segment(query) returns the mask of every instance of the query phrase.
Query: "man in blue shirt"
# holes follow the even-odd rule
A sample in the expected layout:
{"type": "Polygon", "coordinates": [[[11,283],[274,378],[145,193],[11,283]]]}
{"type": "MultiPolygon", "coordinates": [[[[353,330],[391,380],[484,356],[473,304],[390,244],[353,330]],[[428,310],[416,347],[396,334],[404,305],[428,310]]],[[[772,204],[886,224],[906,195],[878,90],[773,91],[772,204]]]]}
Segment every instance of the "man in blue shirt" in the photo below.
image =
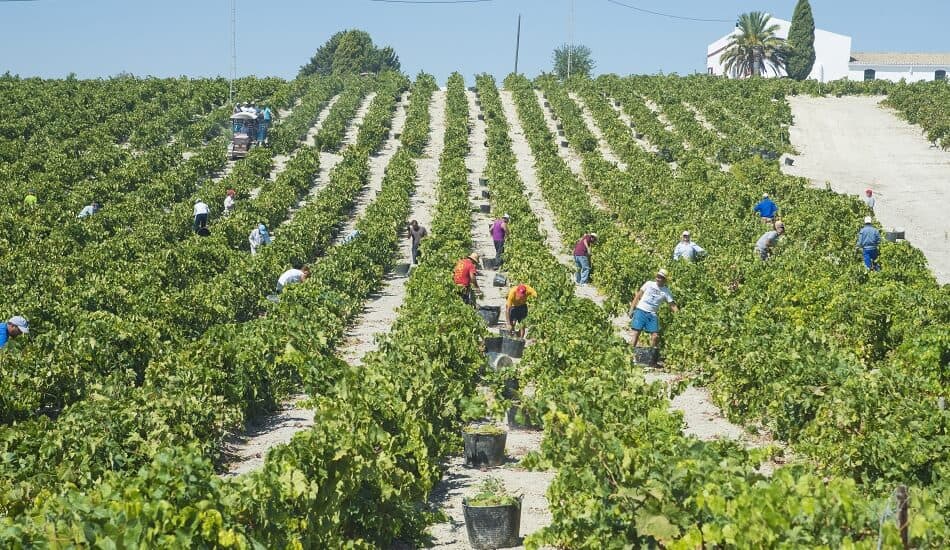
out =
{"type": "Polygon", "coordinates": [[[27,319],[21,316],[14,316],[7,321],[7,322],[0,326],[0,348],[5,347],[9,339],[15,338],[23,334],[29,334],[29,324],[27,319]]]}
{"type": "Polygon", "coordinates": [[[754,212],[758,213],[763,220],[770,223],[777,213],[778,211],[778,206],[770,199],[768,194],[764,193],[762,199],[754,207],[754,212]]]}
{"type": "Polygon", "coordinates": [[[862,250],[865,265],[868,270],[878,271],[882,268],[877,261],[879,254],[880,235],[877,229],[872,226],[872,217],[868,216],[864,218],[864,225],[860,230],[857,237],[857,247],[862,250]]]}

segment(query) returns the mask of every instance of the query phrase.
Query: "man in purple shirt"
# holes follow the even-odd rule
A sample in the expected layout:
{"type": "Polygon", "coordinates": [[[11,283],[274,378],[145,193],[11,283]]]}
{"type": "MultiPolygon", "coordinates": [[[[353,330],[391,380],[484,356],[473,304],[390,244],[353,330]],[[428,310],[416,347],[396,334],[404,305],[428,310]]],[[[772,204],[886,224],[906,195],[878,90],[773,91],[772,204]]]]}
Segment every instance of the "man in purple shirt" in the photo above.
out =
{"type": "Polygon", "coordinates": [[[590,261],[590,246],[597,241],[597,233],[587,233],[580,240],[576,242],[573,253],[576,266],[579,268],[576,274],[576,281],[580,286],[588,283],[591,268],[590,261]]]}
{"type": "Polygon", "coordinates": [[[499,266],[503,262],[502,257],[504,250],[505,241],[510,232],[508,224],[510,217],[507,213],[501,218],[495,220],[490,229],[490,231],[496,254],[496,259],[499,266]]]}

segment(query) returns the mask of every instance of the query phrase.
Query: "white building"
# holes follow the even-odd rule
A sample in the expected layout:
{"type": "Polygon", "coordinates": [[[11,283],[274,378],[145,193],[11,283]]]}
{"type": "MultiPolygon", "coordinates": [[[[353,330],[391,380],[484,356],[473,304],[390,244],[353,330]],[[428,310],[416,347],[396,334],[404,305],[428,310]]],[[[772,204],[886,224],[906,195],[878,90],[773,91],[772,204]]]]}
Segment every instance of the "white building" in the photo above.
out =
{"type": "Polygon", "coordinates": [[[855,52],[850,55],[848,79],[857,81],[877,79],[881,80],[898,81],[903,79],[909,82],[941,80],[947,80],[947,73],[950,68],[950,53],[897,53],[855,52]]]}
{"type": "MultiPolygon", "coordinates": [[[[822,30],[815,28],[815,44],[816,60],[809,77],[823,82],[845,78],[849,77],[849,62],[851,51],[851,37],[822,30]]],[[[740,32],[737,27],[733,32],[717,40],[707,47],[707,73],[713,75],[725,75],[724,67],[721,57],[727,48],[733,35],[740,32]]],[[[783,39],[787,39],[791,22],[773,17],[768,22],[779,26],[775,36],[783,39]]],[[[784,69],[780,69],[780,76],[786,76],[784,69]]]]}

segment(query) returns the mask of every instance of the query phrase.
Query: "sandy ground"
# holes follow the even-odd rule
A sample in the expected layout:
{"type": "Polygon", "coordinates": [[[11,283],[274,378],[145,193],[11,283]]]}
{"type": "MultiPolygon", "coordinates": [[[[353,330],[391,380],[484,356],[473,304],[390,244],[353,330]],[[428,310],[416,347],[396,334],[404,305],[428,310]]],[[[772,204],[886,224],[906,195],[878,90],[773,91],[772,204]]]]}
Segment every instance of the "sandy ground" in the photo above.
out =
{"type": "MultiPolygon", "coordinates": [[[[401,241],[397,265],[402,267],[395,273],[388,273],[384,278],[384,287],[369,300],[354,327],[348,332],[347,341],[341,350],[342,358],[351,364],[359,365],[366,354],[377,349],[377,337],[388,333],[397,316],[397,310],[403,302],[411,257],[411,243],[407,237],[401,241]]],[[[438,160],[444,146],[445,92],[436,90],[433,94],[429,110],[431,119],[429,141],[423,156],[416,160],[417,172],[417,183],[415,192],[411,200],[410,220],[415,219],[425,228],[429,228],[436,202],[435,191],[438,179],[438,160]]],[[[405,111],[401,106],[391,135],[401,131],[405,120],[405,111]]],[[[394,152],[399,143],[388,143],[379,158],[384,157],[390,146],[394,152]]]]}
{"type": "MultiPolygon", "coordinates": [[[[788,98],[793,111],[794,124],[790,129],[791,142],[799,154],[794,159],[794,167],[782,166],[787,174],[809,178],[817,187],[824,187],[827,181],[836,192],[862,196],[865,188],[872,188],[877,199],[875,213],[879,222],[886,228],[904,228],[908,241],[923,252],[940,284],[950,283],[950,218],[945,214],[950,201],[950,152],[931,147],[919,128],[900,119],[889,109],[879,106],[882,97],[863,97],[821,98],[797,96],[788,98]]],[[[862,221],[856,217],[854,230],[856,235],[862,221]]]]}
{"type": "MultiPolygon", "coordinates": [[[[231,476],[245,473],[262,465],[267,451],[274,446],[289,442],[295,433],[313,426],[313,411],[301,405],[301,400],[307,396],[299,395],[284,402],[276,413],[255,420],[248,425],[246,432],[229,437],[225,444],[225,452],[233,458],[224,476],[231,476]]],[[[293,213],[305,205],[323,186],[328,179],[330,170],[339,162],[341,155],[321,153],[319,173],[309,193],[292,209],[283,223],[288,223],[293,217],[293,213]]],[[[364,102],[351,122],[345,142],[346,147],[355,142],[356,131],[368,109],[368,102],[364,102]]],[[[314,126],[318,126],[326,117],[333,102],[325,107],[314,126]]],[[[275,233],[275,238],[279,238],[279,228],[275,233]]]]}
{"type": "Polygon", "coordinates": [[[582,114],[583,119],[588,128],[597,140],[599,152],[604,159],[616,165],[621,171],[627,171],[627,165],[619,158],[607,144],[602,131],[596,123],[593,116],[583,100],[578,94],[571,92],[569,96],[579,108],[582,114]]]}
{"type": "Polygon", "coordinates": [[[701,111],[691,104],[683,101],[683,106],[693,113],[697,121],[704,127],[711,132],[717,135],[720,139],[724,139],[726,136],[721,132],[705,118],[701,111]]]}
{"type": "Polygon", "coordinates": [[[641,138],[636,137],[638,132],[629,115],[623,111],[622,107],[616,105],[616,100],[612,98],[608,98],[609,105],[616,113],[625,126],[629,127],[634,140],[637,144],[647,152],[656,153],[659,149],[648,140],[645,136],[641,138]]]}

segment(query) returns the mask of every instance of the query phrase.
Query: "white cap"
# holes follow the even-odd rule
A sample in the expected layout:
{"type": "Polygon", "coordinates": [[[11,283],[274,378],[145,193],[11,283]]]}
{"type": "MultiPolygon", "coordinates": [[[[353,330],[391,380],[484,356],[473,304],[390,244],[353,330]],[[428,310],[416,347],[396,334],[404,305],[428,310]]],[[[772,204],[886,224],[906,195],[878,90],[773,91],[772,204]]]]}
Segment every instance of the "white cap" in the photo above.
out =
{"type": "Polygon", "coordinates": [[[510,219],[510,215],[507,213],[506,212],[503,216],[502,215],[503,219],[510,219]]]}
{"type": "Polygon", "coordinates": [[[768,193],[763,193],[763,198],[767,198],[769,197],[768,193]]]}
{"type": "Polygon", "coordinates": [[[664,278],[667,278],[668,275],[666,270],[665,269],[661,269],[657,271],[657,276],[664,278]]]}
{"type": "Polygon", "coordinates": [[[688,230],[684,230],[681,236],[690,236],[690,232],[688,230]]]}
{"type": "Polygon", "coordinates": [[[8,323],[17,326],[23,334],[29,334],[29,324],[28,320],[24,317],[18,315],[11,317],[8,321],[8,323]]]}
{"type": "Polygon", "coordinates": [[[871,216],[866,216],[864,219],[864,223],[866,224],[870,224],[873,223],[873,220],[871,216]]]}
{"type": "Polygon", "coordinates": [[[598,239],[599,238],[597,234],[598,233],[590,233],[590,236],[594,238],[594,239],[598,239]]]}

